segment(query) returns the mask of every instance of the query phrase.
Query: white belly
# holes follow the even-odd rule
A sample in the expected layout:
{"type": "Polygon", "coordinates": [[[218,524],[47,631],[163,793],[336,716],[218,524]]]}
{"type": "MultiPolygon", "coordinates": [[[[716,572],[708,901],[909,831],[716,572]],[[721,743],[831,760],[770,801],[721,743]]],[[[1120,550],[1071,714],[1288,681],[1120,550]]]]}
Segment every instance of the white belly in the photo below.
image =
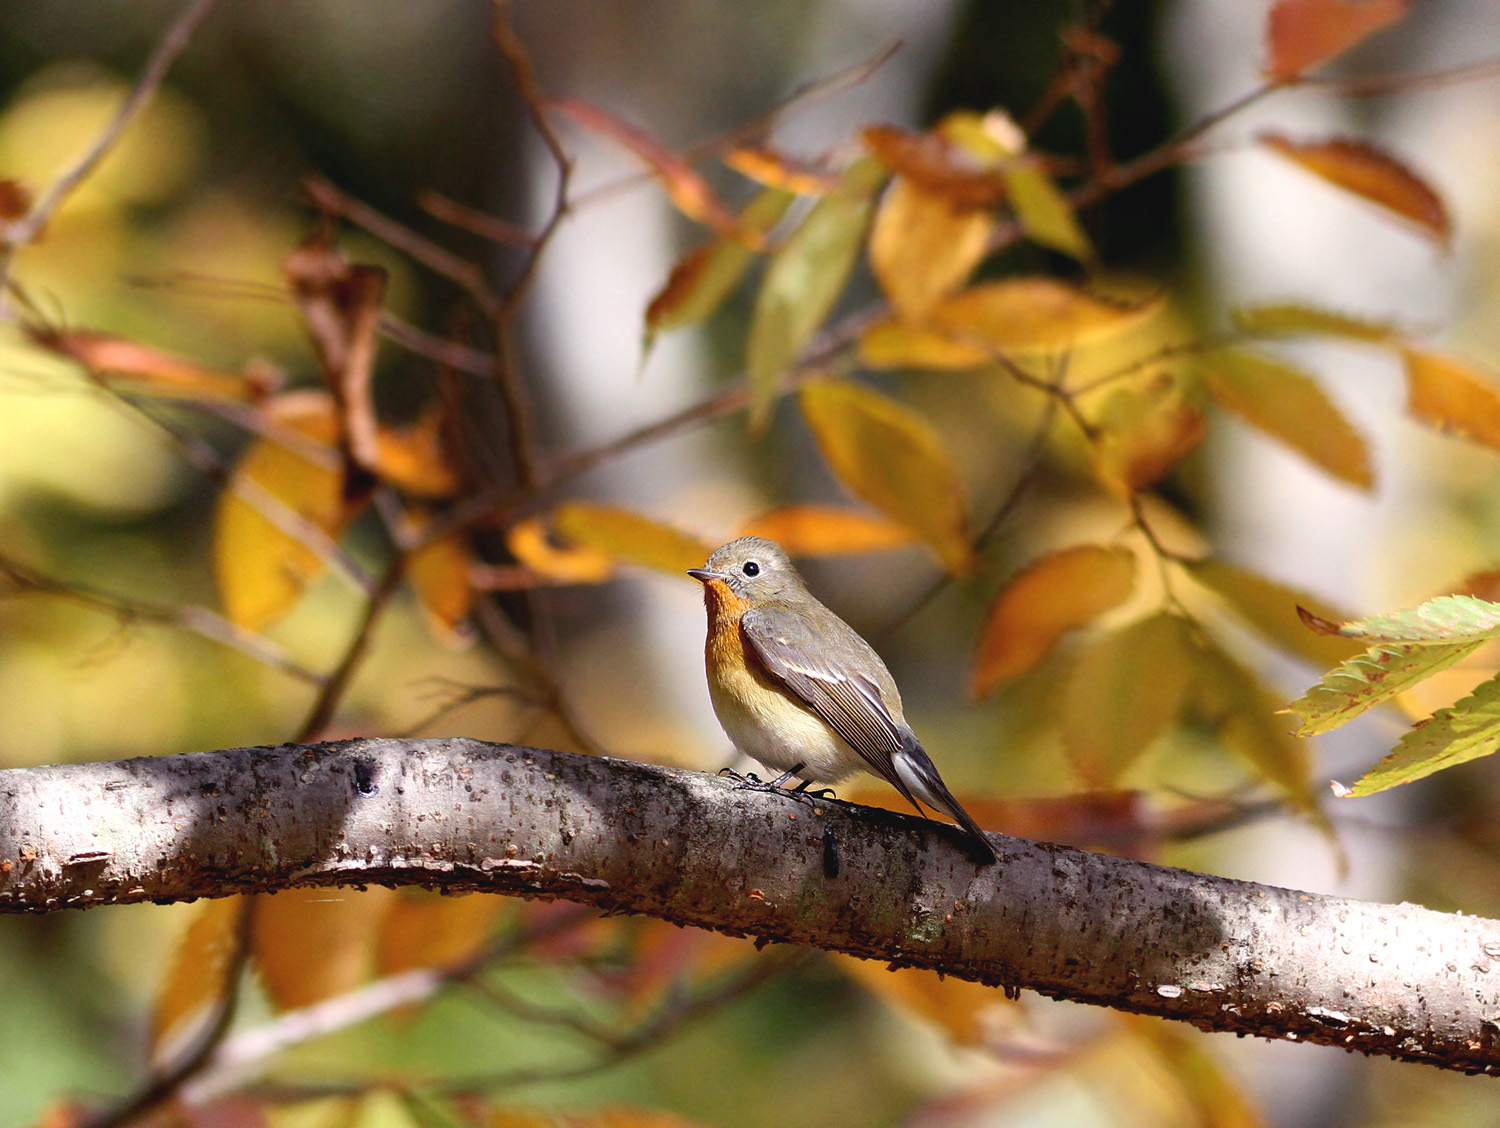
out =
{"type": "Polygon", "coordinates": [[[743,697],[732,692],[711,692],[715,712],[725,731],[739,750],[777,773],[790,771],[802,765],[799,776],[814,783],[835,784],[863,766],[863,761],[832,728],[809,710],[780,697],[767,699],[758,695],[750,698],[761,705],[757,708],[747,705],[743,697]]]}

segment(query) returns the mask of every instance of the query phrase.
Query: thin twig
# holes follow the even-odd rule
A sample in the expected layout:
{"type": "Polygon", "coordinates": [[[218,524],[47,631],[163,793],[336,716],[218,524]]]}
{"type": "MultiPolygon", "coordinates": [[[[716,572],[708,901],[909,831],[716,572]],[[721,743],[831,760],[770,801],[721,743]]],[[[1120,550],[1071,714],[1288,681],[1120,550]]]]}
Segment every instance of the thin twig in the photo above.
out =
{"type": "Polygon", "coordinates": [[[0,241],[0,304],[4,301],[11,266],[16,252],[36,239],[61,204],[87,179],[116,144],[141,111],[150,103],[173,64],[189,44],[198,27],[217,5],[220,0],[191,0],[158,41],[136,82],[114,115],[84,154],[55,180],[46,194],[25,217],[11,224],[0,241]]]}

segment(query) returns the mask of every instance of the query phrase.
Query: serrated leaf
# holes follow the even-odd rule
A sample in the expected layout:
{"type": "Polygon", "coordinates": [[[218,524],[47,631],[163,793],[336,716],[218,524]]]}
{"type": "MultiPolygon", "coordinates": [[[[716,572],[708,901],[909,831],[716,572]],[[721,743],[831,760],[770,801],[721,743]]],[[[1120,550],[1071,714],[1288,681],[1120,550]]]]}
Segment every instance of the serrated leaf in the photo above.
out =
{"type": "Polygon", "coordinates": [[[923,189],[904,177],[896,177],[887,188],[877,209],[869,241],[870,268],[900,318],[920,319],[935,303],[963,285],[985,254],[996,221],[990,212],[960,205],[939,194],[923,189]]]}
{"type": "Polygon", "coordinates": [[[1091,449],[1095,470],[1100,482],[1118,495],[1127,496],[1145,489],[1168,475],[1198,445],[1204,434],[1203,412],[1186,400],[1178,383],[1166,374],[1142,384],[1112,389],[1093,421],[1096,433],[1091,449]]]}
{"type": "Polygon", "coordinates": [[[781,376],[813,338],[835,304],[857,260],[869,218],[878,177],[874,164],[866,159],[848,172],[845,187],[817,202],[796,229],[771,256],[757,296],[747,342],[746,365],[751,397],[750,421],[753,430],[764,427],[781,376]]]}
{"type": "Polygon", "coordinates": [[[252,950],[256,967],[268,997],[279,1011],[299,1008],[348,991],[362,983],[371,972],[375,929],[395,891],[384,889],[357,890],[330,888],[297,888],[258,898],[252,930],[252,950]]]}
{"type": "MultiPolygon", "coordinates": [[[[735,289],[754,260],[755,253],[738,238],[721,237],[689,252],[673,268],[667,281],[649,303],[645,316],[646,331],[652,335],[698,323],[711,315],[735,289]]],[[[795,197],[788,191],[768,189],[755,197],[739,214],[739,222],[746,229],[766,234],[779,222],[795,197]]]]}
{"type": "Polygon", "coordinates": [[[1403,737],[1394,751],[1363,776],[1347,794],[1351,796],[1368,795],[1419,779],[1439,771],[1495,752],[1500,746],[1500,677],[1483,683],[1469,696],[1453,705],[1440,710],[1429,719],[1418,724],[1403,737]]]}
{"type": "Polygon", "coordinates": [[[688,568],[700,567],[712,551],[712,546],[688,533],[629,510],[582,501],[569,501],[554,510],[553,523],[560,534],[576,544],[591,548],[615,560],[681,576],[688,568]]]}
{"type": "Polygon", "coordinates": [[[764,537],[778,542],[790,556],[811,557],[871,552],[904,547],[917,541],[916,532],[909,526],[879,514],[823,506],[792,506],[763,513],[741,528],[741,535],[764,537]]]}
{"type": "Polygon", "coordinates": [[[1330,620],[1342,620],[1347,617],[1337,609],[1306,593],[1286,586],[1261,575],[1213,558],[1191,563],[1190,572],[1197,581],[1223,599],[1233,611],[1263,636],[1284,650],[1297,655],[1317,666],[1330,667],[1345,661],[1359,651],[1361,644],[1342,638],[1319,633],[1308,628],[1298,614],[1298,607],[1307,608],[1318,616],[1330,620]]]}
{"type": "Polygon", "coordinates": [[[416,968],[445,968],[454,966],[472,957],[488,937],[499,914],[514,902],[500,895],[479,893],[454,896],[418,889],[397,890],[380,924],[375,950],[375,973],[384,976],[416,968]]]}
{"type": "Polygon", "coordinates": [[[1446,247],[1451,236],[1451,222],[1442,198],[1427,182],[1396,158],[1363,141],[1343,138],[1312,142],[1297,141],[1276,133],[1264,133],[1258,139],[1269,148],[1329,183],[1355,195],[1411,223],[1420,231],[1446,247]]]}
{"type": "Polygon", "coordinates": [[[1304,72],[1336,58],[1370,35],[1400,20],[1407,12],[1408,0],[1277,0],[1269,15],[1266,31],[1268,54],[1266,73],[1276,82],[1286,82],[1301,76],[1304,72]]]}
{"type": "Polygon", "coordinates": [[[1062,634],[1083,625],[1127,600],[1133,591],[1136,571],[1135,556],[1128,549],[1081,545],[1043,556],[1010,579],[993,600],[982,627],[971,674],[971,691],[975,697],[985,697],[1000,684],[1029,670],[1047,653],[1062,634]]]}
{"type": "Polygon", "coordinates": [[[196,908],[155,998],[150,1043],[150,1059],[157,1064],[175,1059],[177,1047],[185,1043],[218,1006],[232,986],[229,976],[233,966],[242,918],[247,906],[246,899],[236,896],[205,901],[196,908]]]}
{"type": "Polygon", "coordinates": [[[226,616],[239,626],[258,631],[290,609],[308,585],[324,571],[326,559],[286,527],[268,507],[275,506],[333,541],[351,517],[343,495],[344,474],[335,447],[339,426],[332,398],[322,394],[290,393],[267,402],[265,410],[270,423],[305,437],[306,443],[295,446],[260,437],[245,448],[216,507],[213,543],[214,571],[226,616]]]}
{"type": "Polygon", "coordinates": [[[1203,385],[1218,404],[1290,448],[1337,479],[1367,492],[1374,488],[1369,453],[1363,439],[1315,381],[1297,368],[1255,353],[1229,351],[1208,359],[1203,370],[1203,385]]]}
{"type": "Polygon", "coordinates": [[[1485,640],[1479,639],[1438,645],[1401,644],[1377,646],[1351,658],[1330,672],[1286,708],[1301,721],[1295,732],[1300,736],[1316,735],[1338,727],[1371,708],[1395,697],[1433,674],[1454,664],[1475,651],[1485,640]]]}
{"type": "Polygon", "coordinates": [[[1110,335],[1134,327],[1160,310],[1160,302],[1120,302],[1101,297],[1049,278],[1027,277],[977,284],[934,305],[920,326],[891,319],[875,323],[862,333],[859,344],[861,361],[871,368],[916,367],[959,370],[995,363],[996,354],[1052,352],[1096,343],[1110,335]]]}
{"type": "Polygon", "coordinates": [[[858,383],[841,380],[821,380],[805,385],[798,396],[802,412],[831,470],[851,492],[900,523],[911,527],[933,550],[951,574],[961,575],[973,570],[973,556],[962,484],[950,455],[938,432],[926,419],[905,405],[858,383]]]}
{"type": "Polygon", "coordinates": [[[1083,263],[1091,263],[1094,258],[1093,249],[1076,215],[1066,198],[1035,158],[1020,158],[1003,165],[1002,170],[1006,182],[1008,198],[1028,237],[1034,242],[1066,254],[1083,263]]]}
{"type": "Polygon", "coordinates": [[[1500,450],[1500,390],[1475,367],[1449,357],[1406,347],[1402,352],[1408,383],[1408,410],[1417,419],[1445,433],[1454,434],[1500,450]]]}
{"type": "Polygon", "coordinates": [[[1081,655],[1068,677],[1061,731],[1063,746],[1090,788],[1113,787],[1149,747],[1177,719],[1196,669],[1196,648],[1189,625],[1179,614],[1157,613],[1096,640],[1081,655]]]}
{"type": "Polygon", "coordinates": [[[1230,319],[1235,328],[1245,333],[1274,337],[1328,336],[1348,340],[1384,344],[1400,339],[1401,334],[1397,328],[1387,323],[1296,303],[1280,303],[1236,308],[1230,312],[1230,319]]]}
{"type": "Polygon", "coordinates": [[[1481,641],[1500,636],[1500,604],[1465,595],[1447,595],[1424,602],[1415,608],[1338,624],[1338,633],[1345,637],[1383,642],[1408,642],[1424,644],[1439,644],[1476,639],[1481,641]]]}

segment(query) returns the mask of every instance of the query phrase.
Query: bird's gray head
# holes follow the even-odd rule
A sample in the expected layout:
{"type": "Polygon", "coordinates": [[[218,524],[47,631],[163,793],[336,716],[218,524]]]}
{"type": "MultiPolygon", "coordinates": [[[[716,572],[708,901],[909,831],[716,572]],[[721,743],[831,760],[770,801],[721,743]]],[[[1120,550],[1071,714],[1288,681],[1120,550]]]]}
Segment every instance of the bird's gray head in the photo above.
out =
{"type": "Polygon", "coordinates": [[[735,595],[753,602],[803,590],[803,582],[784,550],[773,541],[760,537],[743,537],[723,545],[713,552],[703,568],[689,569],[688,573],[706,584],[714,580],[723,581],[735,595]]]}

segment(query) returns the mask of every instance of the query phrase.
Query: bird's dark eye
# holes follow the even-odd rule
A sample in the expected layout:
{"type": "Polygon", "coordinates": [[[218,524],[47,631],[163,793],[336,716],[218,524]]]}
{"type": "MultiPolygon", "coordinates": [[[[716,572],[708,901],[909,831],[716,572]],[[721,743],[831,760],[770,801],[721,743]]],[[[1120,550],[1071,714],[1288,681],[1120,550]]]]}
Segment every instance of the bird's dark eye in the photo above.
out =
{"type": "Polygon", "coordinates": [[[751,560],[744,563],[742,570],[745,575],[753,577],[759,574],[760,570],[759,564],[755,560],[751,560]]]}

